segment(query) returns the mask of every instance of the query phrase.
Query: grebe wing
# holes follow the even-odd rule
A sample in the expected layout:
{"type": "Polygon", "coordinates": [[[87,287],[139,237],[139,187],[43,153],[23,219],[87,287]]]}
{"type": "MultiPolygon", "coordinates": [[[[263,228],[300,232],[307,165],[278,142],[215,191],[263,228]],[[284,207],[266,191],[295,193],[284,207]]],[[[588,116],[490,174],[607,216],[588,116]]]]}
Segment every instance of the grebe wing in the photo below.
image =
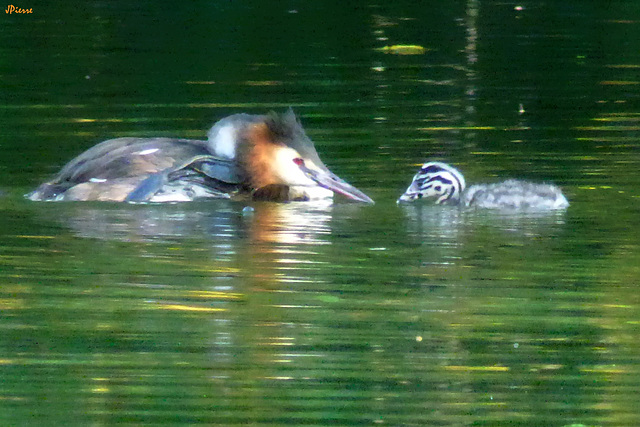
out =
{"type": "Polygon", "coordinates": [[[245,177],[238,165],[235,161],[220,158],[210,155],[198,155],[182,163],[152,174],[140,182],[138,186],[126,196],[125,201],[132,202],[142,202],[151,200],[156,194],[189,186],[196,186],[202,189],[202,194],[207,194],[211,196],[220,196],[239,189],[245,181],[245,177]]]}
{"type": "MultiPolygon", "coordinates": [[[[208,153],[205,141],[164,138],[118,138],[102,142],[90,148],[67,163],[53,179],[42,184],[26,196],[32,200],[55,200],[64,195],[69,189],[84,189],[70,198],[74,200],[93,200],[98,198],[97,194],[106,190],[119,188],[118,193],[133,188],[148,177],[172,167],[176,164],[184,164],[185,160],[208,153]]],[[[107,196],[109,200],[118,200],[120,196],[115,195],[107,196]]],[[[125,191],[121,197],[124,198],[130,191],[125,191]]]]}
{"type": "Polygon", "coordinates": [[[78,156],[65,165],[53,181],[77,183],[89,181],[93,179],[111,179],[129,177],[144,176],[164,170],[177,164],[184,164],[185,160],[192,158],[197,155],[204,155],[208,153],[206,149],[205,141],[166,138],[118,138],[99,143],[78,156]]]}

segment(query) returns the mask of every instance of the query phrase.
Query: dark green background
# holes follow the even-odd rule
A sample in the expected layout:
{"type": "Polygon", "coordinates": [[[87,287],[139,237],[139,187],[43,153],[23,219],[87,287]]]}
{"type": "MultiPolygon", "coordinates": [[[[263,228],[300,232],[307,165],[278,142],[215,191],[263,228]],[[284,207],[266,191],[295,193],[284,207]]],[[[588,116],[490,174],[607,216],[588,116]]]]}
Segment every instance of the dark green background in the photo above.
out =
{"type": "Polygon", "coordinates": [[[636,425],[638,419],[640,232],[639,122],[640,4],[635,1],[414,1],[372,2],[227,0],[190,2],[112,1],[14,3],[34,14],[0,16],[0,421],[7,425],[52,424],[183,423],[286,425],[636,425]],[[202,138],[214,120],[238,112],[282,111],[293,106],[327,166],[377,200],[373,207],[337,201],[333,206],[257,203],[249,214],[243,204],[221,201],[183,205],[135,206],[93,203],[32,203],[21,196],[55,173],[68,160],[99,141],[117,136],[170,136],[202,138]],[[395,202],[421,163],[430,157],[457,165],[470,183],[517,177],[559,183],[572,204],[566,213],[546,215],[510,215],[427,206],[397,206],[395,202]],[[376,47],[411,43],[429,49],[424,55],[403,56],[381,53],[376,47]]]}

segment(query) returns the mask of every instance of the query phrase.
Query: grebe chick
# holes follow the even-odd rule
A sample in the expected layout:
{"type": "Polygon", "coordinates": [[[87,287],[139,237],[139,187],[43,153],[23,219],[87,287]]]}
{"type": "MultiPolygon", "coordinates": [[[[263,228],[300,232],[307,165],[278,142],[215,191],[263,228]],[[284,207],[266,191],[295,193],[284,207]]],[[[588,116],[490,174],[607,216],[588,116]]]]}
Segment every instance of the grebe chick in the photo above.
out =
{"type": "Polygon", "coordinates": [[[419,199],[434,199],[436,204],[459,204],[468,207],[488,208],[510,210],[555,210],[568,208],[569,203],[558,187],[550,184],[543,184],[511,179],[493,184],[477,184],[465,189],[466,185],[464,177],[458,170],[447,164],[439,162],[429,162],[424,164],[414,177],[412,182],[403,195],[399,198],[397,202],[409,202],[419,199]]]}
{"type": "Polygon", "coordinates": [[[263,115],[237,114],[221,119],[210,129],[207,140],[197,140],[162,138],[121,138],[104,141],[89,149],[72,160],[51,180],[41,185],[25,197],[38,201],[69,201],[164,202],[189,201],[205,198],[227,198],[246,195],[256,200],[281,201],[300,201],[331,198],[335,192],[360,202],[373,203],[372,199],[331,172],[320,159],[312,141],[308,138],[292,110],[281,115],[274,113],[263,115]]]}

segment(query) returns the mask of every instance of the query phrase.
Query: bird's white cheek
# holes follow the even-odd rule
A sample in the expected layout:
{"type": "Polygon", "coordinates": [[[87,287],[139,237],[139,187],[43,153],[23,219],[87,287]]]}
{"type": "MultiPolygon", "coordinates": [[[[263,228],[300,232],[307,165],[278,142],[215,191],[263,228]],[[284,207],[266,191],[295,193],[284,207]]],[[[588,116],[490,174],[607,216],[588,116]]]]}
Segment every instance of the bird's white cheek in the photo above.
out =
{"type": "Polygon", "coordinates": [[[288,148],[280,150],[276,153],[275,166],[276,164],[275,172],[278,177],[283,183],[291,185],[310,186],[314,186],[317,184],[305,175],[302,171],[293,161],[294,158],[298,157],[297,153],[293,150],[288,148]]]}

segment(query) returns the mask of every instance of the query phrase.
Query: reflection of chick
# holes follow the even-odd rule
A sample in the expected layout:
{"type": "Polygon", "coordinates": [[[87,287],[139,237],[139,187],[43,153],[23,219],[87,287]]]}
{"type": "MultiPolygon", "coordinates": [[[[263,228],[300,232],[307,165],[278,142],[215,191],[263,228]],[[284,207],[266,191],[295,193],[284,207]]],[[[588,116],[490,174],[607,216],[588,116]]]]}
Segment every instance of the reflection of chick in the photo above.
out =
{"type": "Polygon", "coordinates": [[[452,166],[439,162],[428,162],[422,166],[419,172],[415,175],[411,184],[397,202],[408,202],[424,198],[434,198],[436,204],[461,204],[465,206],[486,208],[505,209],[544,210],[564,209],[568,207],[569,203],[558,187],[550,184],[541,184],[511,179],[499,183],[474,185],[465,190],[465,180],[462,174],[452,166]]]}

